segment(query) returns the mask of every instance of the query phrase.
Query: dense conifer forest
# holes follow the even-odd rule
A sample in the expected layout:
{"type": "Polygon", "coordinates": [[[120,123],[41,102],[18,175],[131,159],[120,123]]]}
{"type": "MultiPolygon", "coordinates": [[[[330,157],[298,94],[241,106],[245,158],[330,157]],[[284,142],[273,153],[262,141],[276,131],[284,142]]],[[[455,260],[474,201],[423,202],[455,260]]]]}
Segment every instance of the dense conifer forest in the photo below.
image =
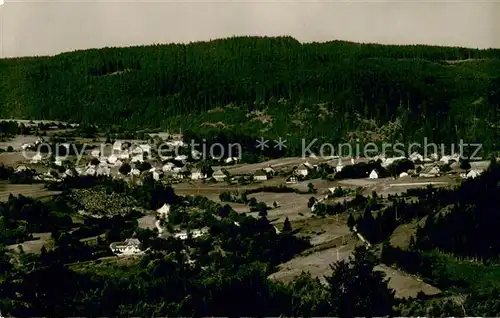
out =
{"type": "Polygon", "coordinates": [[[182,129],[191,131],[196,135],[216,134],[254,138],[261,135],[267,137],[286,136],[290,144],[294,144],[294,138],[320,137],[331,142],[344,141],[351,139],[414,141],[426,137],[433,141],[451,143],[461,138],[469,142],[482,142],[486,149],[497,149],[499,137],[500,79],[500,51],[426,46],[391,46],[334,41],[325,43],[301,43],[290,37],[237,37],[204,42],[121,48],[106,48],[65,53],[52,57],[22,58],[0,60],[0,117],[18,117],[30,119],[57,119],[104,125],[112,124],[133,129],[140,128],[182,129]]]}

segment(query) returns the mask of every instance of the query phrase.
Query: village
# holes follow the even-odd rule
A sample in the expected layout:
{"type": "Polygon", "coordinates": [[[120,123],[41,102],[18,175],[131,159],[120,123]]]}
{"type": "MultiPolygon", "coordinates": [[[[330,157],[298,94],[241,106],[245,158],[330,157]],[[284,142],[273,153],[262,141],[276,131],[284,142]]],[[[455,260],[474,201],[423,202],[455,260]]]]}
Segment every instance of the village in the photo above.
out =
{"type": "MultiPolygon", "coordinates": [[[[319,222],[317,208],[321,205],[335,204],[352,200],[358,195],[369,196],[376,192],[380,197],[404,193],[409,189],[423,188],[427,186],[444,187],[456,185],[462,180],[476,178],[488,167],[489,161],[467,161],[455,154],[441,156],[434,154],[428,158],[416,152],[406,157],[387,157],[380,155],[373,158],[333,157],[326,158],[310,157],[287,157],[267,160],[257,163],[243,163],[239,157],[200,159],[200,153],[183,142],[181,135],[153,134],[149,141],[124,139],[111,142],[107,140],[86,141],[86,148],[78,156],[78,149],[72,153],[73,143],[65,142],[58,144],[55,148],[64,155],[58,156],[37,151],[44,144],[49,144],[43,138],[33,136],[18,143],[15,136],[11,151],[0,153],[0,162],[16,174],[32,180],[32,184],[4,184],[0,189],[0,198],[5,200],[10,193],[25,194],[34,197],[43,197],[51,194],[46,189],[32,190],[36,185],[56,183],[69,178],[88,177],[107,177],[138,185],[149,179],[172,187],[177,194],[185,196],[203,196],[213,201],[230,206],[234,211],[256,217],[266,216],[272,223],[277,234],[283,222],[292,222],[293,226],[303,228],[304,233],[311,236],[313,247],[311,251],[281,266],[279,271],[272,275],[273,279],[289,281],[304,269],[319,277],[329,270],[329,263],[350,257],[354,247],[364,240],[350,237],[346,214],[337,215],[335,219],[319,222]],[[170,148],[169,153],[160,153],[156,150],[159,144],[167,144],[170,148]]],[[[209,232],[207,227],[168,230],[166,226],[172,209],[170,204],[165,203],[155,211],[147,211],[139,220],[139,227],[156,230],[160,238],[174,237],[181,240],[200,237],[209,232]]],[[[392,282],[401,297],[415,294],[419,291],[426,290],[432,293],[438,292],[430,286],[416,280],[401,272],[382,266],[378,268],[393,278],[392,282]]],[[[119,258],[142,256],[146,251],[138,238],[132,236],[122,241],[111,242],[109,250],[119,258]]],[[[34,251],[39,251],[47,241],[41,239],[25,242],[22,246],[32,246],[34,251]]],[[[91,211],[79,210],[81,216],[98,217],[91,211]]],[[[408,241],[410,235],[406,235],[403,241],[408,241]]]]}

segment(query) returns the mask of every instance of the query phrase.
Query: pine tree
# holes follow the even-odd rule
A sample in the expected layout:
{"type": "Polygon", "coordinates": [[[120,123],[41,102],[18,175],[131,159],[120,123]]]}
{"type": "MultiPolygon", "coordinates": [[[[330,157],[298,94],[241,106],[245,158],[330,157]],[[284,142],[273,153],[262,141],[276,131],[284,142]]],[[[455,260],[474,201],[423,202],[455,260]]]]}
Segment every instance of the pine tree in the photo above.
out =
{"type": "Polygon", "coordinates": [[[288,217],[287,216],[284,222],[282,231],[285,232],[291,232],[292,230],[291,222],[290,222],[288,217]]]}

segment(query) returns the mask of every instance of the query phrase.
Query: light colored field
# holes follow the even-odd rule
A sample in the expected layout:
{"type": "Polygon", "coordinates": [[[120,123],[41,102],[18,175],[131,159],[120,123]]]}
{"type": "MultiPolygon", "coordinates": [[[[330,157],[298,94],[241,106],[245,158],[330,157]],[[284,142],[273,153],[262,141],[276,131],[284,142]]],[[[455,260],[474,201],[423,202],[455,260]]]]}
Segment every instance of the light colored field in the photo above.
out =
{"type": "Polygon", "coordinates": [[[389,278],[388,286],[396,291],[395,296],[398,298],[416,297],[419,292],[422,292],[427,295],[436,295],[441,293],[441,290],[433,286],[426,283],[419,279],[400,270],[394,269],[382,264],[375,266],[375,270],[381,271],[385,273],[387,278],[389,278]]]}
{"type": "Polygon", "coordinates": [[[321,162],[325,162],[328,160],[318,158],[318,159],[309,158],[305,159],[301,157],[288,157],[284,158],[275,159],[271,160],[260,163],[250,164],[239,164],[228,166],[224,166],[230,173],[234,175],[243,174],[252,174],[256,171],[268,167],[270,164],[275,170],[280,170],[284,168],[291,168],[307,161],[312,164],[317,164],[321,162]]]}
{"type": "Polygon", "coordinates": [[[152,214],[141,217],[141,218],[138,219],[138,227],[144,229],[152,229],[156,228],[155,224],[156,220],[154,215],[152,214]]]}
{"type": "Polygon", "coordinates": [[[34,144],[38,137],[31,135],[21,136],[23,135],[16,135],[15,137],[10,140],[4,142],[0,142],[0,148],[5,149],[9,146],[13,146],[14,150],[20,150],[22,145],[26,143],[32,143],[34,144]]]}
{"type": "Polygon", "coordinates": [[[35,233],[33,234],[34,240],[26,241],[20,244],[15,244],[7,246],[7,248],[11,250],[16,251],[18,250],[18,245],[22,246],[24,252],[30,253],[34,253],[38,254],[41,252],[41,248],[45,245],[49,244],[50,242],[51,237],[51,233],[35,233]]]}
{"type": "Polygon", "coordinates": [[[55,195],[60,193],[56,191],[50,191],[45,188],[43,184],[10,184],[3,182],[0,185],[0,201],[4,201],[8,199],[9,195],[12,194],[16,196],[20,194],[28,197],[37,198],[41,198],[55,195]]]}
{"type": "MultiPolygon", "coordinates": [[[[290,221],[312,217],[311,209],[307,207],[307,203],[310,197],[313,196],[318,197],[318,195],[312,194],[281,193],[260,192],[247,196],[250,198],[255,197],[258,202],[264,202],[268,207],[273,207],[273,202],[277,202],[279,207],[268,210],[268,219],[279,219],[275,222],[280,223],[284,222],[285,218],[288,217],[290,221]],[[300,213],[304,215],[299,215],[300,213]]],[[[259,212],[253,212],[251,215],[257,216],[259,212]]]]}

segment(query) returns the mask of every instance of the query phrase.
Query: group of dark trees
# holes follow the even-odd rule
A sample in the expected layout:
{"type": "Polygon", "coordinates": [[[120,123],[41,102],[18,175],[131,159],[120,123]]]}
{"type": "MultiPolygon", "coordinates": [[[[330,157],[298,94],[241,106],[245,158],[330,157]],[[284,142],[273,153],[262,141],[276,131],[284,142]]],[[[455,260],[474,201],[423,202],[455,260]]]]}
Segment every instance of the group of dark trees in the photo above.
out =
{"type": "MultiPolygon", "coordinates": [[[[287,138],[286,154],[301,152],[301,138],[320,138],[315,147],[317,151],[322,142],[330,142],[335,145],[346,140],[347,132],[375,129],[363,126],[363,119],[373,119],[379,126],[399,118],[401,124],[398,129],[381,137],[406,142],[421,141],[424,136],[434,142],[455,143],[460,138],[470,142],[482,142],[485,149],[490,150],[498,146],[498,122],[500,99],[500,54],[498,50],[481,50],[439,47],[366,45],[336,41],[325,43],[301,43],[290,37],[265,38],[251,37],[238,37],[205,42],[125,48],[108,48],[67,53],[48,58],[4,59],[0,71],[0,116],[62,119],[100,125],[117,122],[130,128],[147,127],[181,129],[200,141],[207,136],[207,143],[236,140],[248,150],[247,154],[254,153],[255,140],[262,134],[269,139],[281,136],[287,138]],[[272,125],[261,117],[252,119],[257,110],[270,117],[272,125]],[[264,134],[261,128],[270,128],[264,134]],[[468,62],[452,63],[464,59],[468,62]],[[477,125],[478,118],[483,125],[477,125]]],[[[263,151],[270,156],[279,149],[270,147],[263,151]]]]}

